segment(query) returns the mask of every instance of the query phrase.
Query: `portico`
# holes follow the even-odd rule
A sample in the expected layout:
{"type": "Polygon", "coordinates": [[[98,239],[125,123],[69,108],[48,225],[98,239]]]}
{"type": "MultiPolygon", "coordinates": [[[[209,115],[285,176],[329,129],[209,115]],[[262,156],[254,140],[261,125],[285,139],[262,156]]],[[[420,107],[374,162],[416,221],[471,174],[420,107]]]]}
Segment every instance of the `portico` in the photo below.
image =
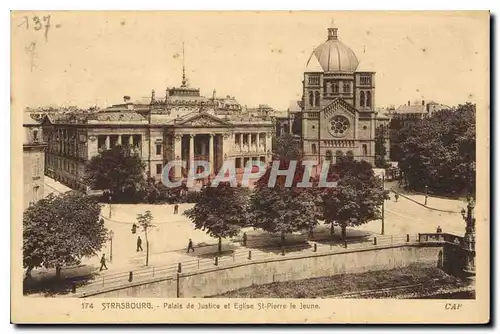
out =
{"type": "MultiPolygon", "coordinates": [[[[172,160],[181,160],[186,162],[186,167],[183,171],[179,165],[175,170],[175,178],[185,177],[193,165],[193,161],[204,161],[208,162],[210,175],[214,175],[222,165],[223,161],[222,153],[224,144],[224,134],[220,133],[179,133],[174,135],[175,141],[174,150],[172,160]]],[[[200,169],[196,172],[202,172],[200,169]]]]}

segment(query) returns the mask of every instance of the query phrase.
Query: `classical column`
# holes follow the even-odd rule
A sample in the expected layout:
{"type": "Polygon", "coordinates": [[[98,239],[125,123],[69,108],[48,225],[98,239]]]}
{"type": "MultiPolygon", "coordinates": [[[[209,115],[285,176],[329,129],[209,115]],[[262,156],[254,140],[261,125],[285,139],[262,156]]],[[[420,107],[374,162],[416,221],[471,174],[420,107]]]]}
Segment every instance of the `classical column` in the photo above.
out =
{"type": "Polygon", "coordinates": [[[122,135],[120,135],[122,134],[118,135],[118,137],[116,145],[120,145],[121,147],[122,143],[122,135]]]}
{"type": "Polygon", "coordinates": [[[128,143],[131,148],[133,145],[133,136],[132,133],[129,137],[128,143]]]}
{"type": "Polygon", "coordinates": [[[242,152],[243,150],[243,135],[244,137],[243,133],[239,133],[239,152],[242,152]]]}
{"type": "Polygon", "coordinates": [[[260,152],[260,133],[257,133],[256,138],[256,142],[257,152],[260,152]]]}
{"type": "Polygon", "coordinates": [[[266,158],[266,162],[267,162],[271,159],[272,155],[271,148],[272,138],[272,134],[273,133],[269,132],[265,134],[265,144],[266,158]]]}
{"type": "Polygon", "coordinates": [[[195,136],[194,134],[190,134],[189,137],[189,169],[191,169],[193,165],[194,157],[194,144],[195,136]]]}
{"type": "MultiPolygon", "coordinates": [[[[174,140],[174,159],[180,161],[182,158],[182,135],[178,134],[176,134],[174,140]]],[[[180,165],[175,165],[174,170],[174,178],[179,180],[182,176],[182,166],[180,165]]]]}
{"type": "Polygon", "coordinates": [[[209,169],[210,175],[213,175],[214,173],[214,136],[215,135],[211,134],[209,136],[209,169]]]}
{"type": "Polygon", "coordinates": [[[222,150],[223,162],[227,160],[229,160],[229,156],[234,150],[234,143],[235,139],[234,139],[232,134],[228,133],[224,133],[221,138],[222,144],[222,150]]]}
{"type": "Polygon", "coordinates": [[[248,140],[248,152],[252,151],[251,150],[251,137],[252,137],[251,133],[249,133],[247,134],[248,140]]]}
{"type": "Polygon", "coordinates": [[[105,142],[106,144],[106,149],[109,150],[110,148],[110,136],[108,135],[107,134],[105,142]]]}

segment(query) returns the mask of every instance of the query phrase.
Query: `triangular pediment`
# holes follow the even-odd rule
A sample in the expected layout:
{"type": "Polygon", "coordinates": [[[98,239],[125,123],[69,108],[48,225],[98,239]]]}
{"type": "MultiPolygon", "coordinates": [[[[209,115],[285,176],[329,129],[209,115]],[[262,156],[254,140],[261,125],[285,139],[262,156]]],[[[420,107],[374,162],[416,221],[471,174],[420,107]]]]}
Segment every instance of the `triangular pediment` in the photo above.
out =
{"type": "Polygon", "coordinates": [[[223,126],[223,127],[232,125],[230,123],[215,116],[204,112],[192,116],[188,118],[177,123],[176,125],[180,126],[203,127],[218,127],[223,126]]]}
{"type": "Polygon", "coordinates": [[[44,115],[40,122],[42,126],[43,125],[47,126],[49,125],[53,125],[53,122],[50,116],[48,115],[44,115]]]}
{"type": "Polygon", "coordinates": [[[335,98],[326,106],[322,108],[321,112],[325,118],[331,117],[332,115],[340,110],[344,112],[353,116],[355,116],[357,112],[357,111],[352,105],[348,103],[344,100],[340,98],[335,98]]]}

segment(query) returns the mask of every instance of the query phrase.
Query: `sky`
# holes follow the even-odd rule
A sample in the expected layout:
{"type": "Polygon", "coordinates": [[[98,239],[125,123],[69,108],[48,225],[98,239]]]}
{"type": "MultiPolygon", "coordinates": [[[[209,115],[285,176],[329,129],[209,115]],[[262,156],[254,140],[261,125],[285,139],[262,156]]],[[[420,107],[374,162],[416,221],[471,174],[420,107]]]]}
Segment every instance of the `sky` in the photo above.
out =
{"type": "Polygon", "coordinates": [[[211,96],[215,88],[217,96],[233,95],[243,105],[251,107],[264,103],[282,111],[289,107],[291,101],[301,99],[303,72],[312,50],[326,40],[328,27],[334,22],[340,40],[353,50],[360,61],[359,70],[376,71],[375,106],[380,107],[405,104],[409,101],[432,100],[448,105],[489,99],[489,20],[487,12],[413,12],[158,12],[57,12],[15,12],[11,18],[11,31],[12,78],[11,101],[32,107],[52,105],[76,105],[83,108],[95,105],[103,107],[122,102],[125,94],[134,100],[149,97],[153,88],[158,98],[164,96],[166,87],[180,86],[182,75],[182,45],[184,41],[186,74],[191,87],[200,88],[202,95],[211,96]],[[46,30],[44,17],[50,15],[50,27],[46,30]]]}

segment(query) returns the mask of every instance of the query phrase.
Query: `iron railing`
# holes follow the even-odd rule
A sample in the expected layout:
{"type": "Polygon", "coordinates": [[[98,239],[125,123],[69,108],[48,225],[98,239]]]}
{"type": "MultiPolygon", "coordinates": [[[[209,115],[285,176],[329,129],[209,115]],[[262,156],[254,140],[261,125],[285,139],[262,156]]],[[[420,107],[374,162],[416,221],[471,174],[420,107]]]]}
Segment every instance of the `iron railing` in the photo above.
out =
{"type": "MultiPolygon", "coordinates": [[[[276,245],[257,248],[240,249],[226,255],[201,258],[158,266],[153,265],[124,272],[97,276],[93,281],[78,286],[74,282],[73,291],[82,294],[90,294],[134,283],[140,283],[158,279],[175,279],[178,273],[195,273],[199,271],[221,267],[226,267],[236,264],[243,264],[261,261],[274,261],[285,258],[298,258],[315,254],[332,254],[349,251],[395,245],[404,245],[409,243],[426,242],[425,234],[411,235],[407,234],[403,236],[372,236],[362,239],[348,239],[342,242],[326,240],[319,240],[284,246],[276,245]]],[[[270,239],[268,235],[265,241],[282,241],[279,236],[270,239]]],[[[254,241],[259,241],[260,237],[247,238],[247,243],[254,241]]],[[[444,237],[438,240],[444,241],[452,238],[444,237]]],[[[252,244],[251,247],[260,247],[252,244]]]]}

